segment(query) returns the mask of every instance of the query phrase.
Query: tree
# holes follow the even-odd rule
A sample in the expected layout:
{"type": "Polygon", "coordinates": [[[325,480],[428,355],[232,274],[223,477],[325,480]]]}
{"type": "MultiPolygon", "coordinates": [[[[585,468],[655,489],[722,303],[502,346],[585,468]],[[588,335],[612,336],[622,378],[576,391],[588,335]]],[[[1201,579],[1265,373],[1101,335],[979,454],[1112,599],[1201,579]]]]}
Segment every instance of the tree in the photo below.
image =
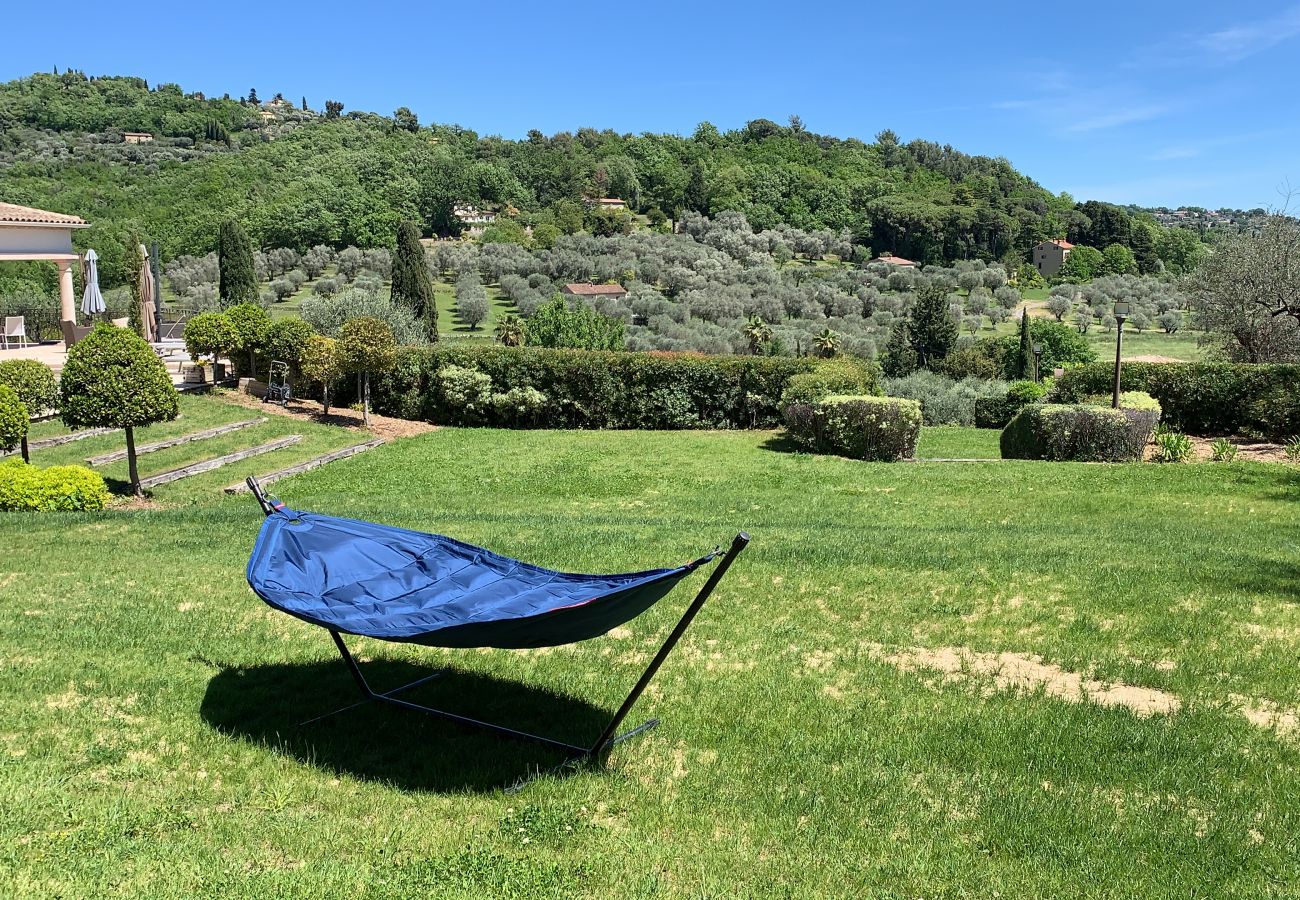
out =
{"type": "Polygon", "coordinates": [[[580,303],[569,307],[562,294],[556,293],[551,300],[539,307],[524,323],[526,338],[529,344],[539,347],[593,350],[622,350],[624,343],[625,322],[604,315],[580,303]]]}
{"type": "Polygon", "coordinates": [[[247,102],[251,105],[257,105],[259,101],[256,89],[254,88],[250,88],[247,98],[247,102]]]}
{"type": "Polygon", "coordinates": [[[750,318],[742,330],[745,337],[748,342],[751,354],[759,355],[768,344],[772,341],[773,333],[771,326],[760,317],[756,315],[750,318]]]}
{"type": "Polygon", "coordinates": [[[323,415],[328,417],[330,408],[330,399],[333,384],[346,373],[346,362],[336,339],[314,334],[303,343],[298,364],[305,378],[322,386],[322,397],[323,415]]]}
{"type": "Polygon", "coordinates": [[[892,328],[889,339],[881,355],[881,368],[884,375],[894,378],[906,377],[917,370],[917,357],[913,349],[909,325],[906,319],[898,319],[892,328]]]}
{"type": "MultiPolygon", "coordinates": [[[[15,359],[0,362],[0,384],[13,390],[30,415],[38,415],[47,410],[57,410],[59,399],[58,383],[53,371],[50,367],[35,360],[15,359]]],[[[25,428],[21,440],[22,459],[26,462],[31,462],[25,428]]]]}
{"type": "Polygon", "coordinates": [[[300,370],[301,355],[306,343],[316,332],[310,324],[299,318],[283,318],[273,322],[267,330],[262,347],[262,354],[265,359],[285,362],[300,370]]]}
{"type": "Polygon", "coordinates": [[[517,315],[508,314],[498,320],[495,330],[496,339],[504,346],[515,347],[522,346],[525,339],[525,332],[523,322],[517,315]]]}
{"type": "Polygon", "coordinates": [[[1087,282],[1102,272],[1102,268],[1104,260],[1102,253],[1094,247],[1079,245],[1074,247],[1065,259],[1059,273],[1061,279],[1069,282],[1080,283],[1087,282]]]}
{"type": "Polygon", "coordinates": [[[1158,273],[1160,266],[1160,260],[1156,244],[1156,236],[1158,232],[1155,226],[1142,222],[1134,222],[1130,244],[1137,266],[1138,273],[1145,275],[1158,273]]]}
{"type": "Polygon", "coordinates": [[[0,451],[8,452],[21,443],[24,449],[24,461],[27,461],[26,449],[29,424],[29,409],[20,399],[16,391],[4,384],[0,384],[0,451]]]}
{"type": "Polygon", "coordinates": [[[1225,336],[1231,336],[1239,342],[1258,332],[1264,318],[1287,326],[1271,324],[1265,330],[1280,332],[1275,337],[1295,336],[1300,328],[1300,221],[1284,215],[1269,215],[1256,231],[1236,236],[1224,242],[1201,265],[1190,282],[1196,307],[1208,327],[1225,336]]]}
{"type": "Polygon", "coordinates": [[[237,221],[231,219],[224,222],[221,227],[218,242],[219,278],[219,296],[226,306],[258,300],[258,284],[256,276],[251,245],[246,234],[237,221]]]}
{"type": "Polygon", "coordinates": [[[418,132],[420,127],[417,116],[408,107],[402,106],[397,109],[394,113],[394,122],[398,128],[411,132],[418,132]]]}
{"type": "Polygon", "coordinates": [[[422,319],[426,324],[430,341],[437,342],[437,325],[438,315],[433,285],[426,260],[418,226],[412,221],[403,221],[398,227],[396,246],[391,268],[391,298],[394,303],[408,306],[417,319],[422,319]]]}
{"type": "Polygon", "coordinates": [[[1194,233],[1187,229],[1179,227],[1166,229],[1156,242],[1157,254],[1171,272],[1178,274],[1187,274],[1195,270],[1207,252],[1205,245],[1200,242],[1194,233]]]}
{"type": "Polygon", "coordinates": [[[1177,332],[1180,328],[1182,323],[1181,316],[1177,310],[1170,309],[1160,314],[1157,318],[1157,322],[1166,334],[1172,334],[1177,332]]]}
{"type": "Polygon", "coordinates": [[[1017,379],[1023,379],[1031,377],[1033,372],[1033,359],[1032,346],[1033,342],[1030,319],[1027,308],[1022,313],[1020,322],[1018,342],[1015,352],[1007,355],[1008,362],[1007,367],[1011,377],[1017,379]]]}
{"type": "Polygon", "coordinates": [[[488,306],[485,290],[476,272],[467,271],[458,278],[455,285],[455,298],[458,317],[468,325],[471,330],[476,330],[479,324],[487,318],[488,306]]]}
{"type": "Polygon", "coordinates": [[[344,104],[334,100],[327,100],[325,104],[325,119],[338,119],[341,115],[344,108],[344,104]]]}
{"type": "Polygon", "coordinates": [[[256,356],[258,352],[263,346],[272,323],[270,317],[265,310],[255,304],[243,303],[230,307],[224,314],[230,326],[231,342],[226,349],[232,353],[245,351],[248,355],[250,377],[257,378],[256,356]]]}
{"type": "Polygon", "coordinates": [[[157,422],[175,419],[179,413],[178,395],[164,364],[140,336],[128,330],[101,324],[69,350],[60,381],[60,411],[63,422],[71,428],[90,427],[122,428],[125,432],[130,487],[136,496],[142,494],[136,459],[134,429],[157,422]]]}
{"type": "Polygon", "coordinates": [[[1102,252],[1103,260],[1099,274],[1121,275],[1138,273],[1138,266],[1134,253],[1127,247],[1121,244],[1116,243],[1108,245],[1102,252]]]}
{"type": "Polygon", "coordinates": [[[942,286],[930,285],[920,291],[912,311],[910,328],[912,348],[916,354],[918,365],[924,368],[936,368],[954,347],[958,337],[958,326],[950,314],[947,293],[942,286]]]}
{"type": "Polygon", "coordinates": [[[341,328],[338,340],[338,349],[349,371],[361,373],[363,377],[363,423],[369,425],[371,374],[389,371],[395,365],[397,348],[392,331],[386,323],[371,317],[361,317],[347,321],[341,328]]]}
{"type": "Polygon", "coordinates": [[[217,361],[222,354],[228,353],[237,340],[234,328],[226,314],[222,312],[207,312],[196,315],[187,322],[184,329],[184,338],[187,352],[195,359],[205,356],[210,356],[213,364],[214,380],[217,361]]]}
{"type": "Polygon", "coordinates": [[[1047,301],[1047,309],[1054,316],[1058,322],[1062,321],[1072,308],[1073,304],[1070,298],[1066,296],[1058,294],[1052,294],[1047,301]]]}
{"type": "Polygon", "coordinates": [[[831,329],[827,328],[813,338],[813,346],[819,357],[826,358],[832,358],[839,354],[842,344],[842,339],[840,335],[831,329]]]}

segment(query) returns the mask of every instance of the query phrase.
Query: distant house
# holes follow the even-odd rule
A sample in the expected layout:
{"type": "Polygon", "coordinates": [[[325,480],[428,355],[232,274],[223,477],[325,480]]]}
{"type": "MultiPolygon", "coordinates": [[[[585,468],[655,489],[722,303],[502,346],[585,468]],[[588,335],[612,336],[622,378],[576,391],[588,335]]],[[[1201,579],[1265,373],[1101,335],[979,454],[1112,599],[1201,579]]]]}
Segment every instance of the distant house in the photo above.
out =
{"type": "Polygon", "coordinates": [[[125,143],[132,144],[139,144],[154,142],[154,137],[151,133],[143,132],[125,132],[123,136],[125,143]]]}
{"type": "Polygon", "coordinates": [[[616,210],[627,211],[627,205],[624,200],[616,198],[598,198],[594,199],[589,199],[585,202],[589,207],[610,210],[616,210]]]}
{"type": "Polygon", "coordinates": [[[458,204],[453,207],[453,215],[462,223],[466,225],[481,225],[495,223],[496,213],[489,210],[481,210],[471,205],[465,204],[458,204]]]}
{"type": "Polygon", "coordinates": [[[612,299],[623,299],[627,294],[627,290],[618,284],[569,283],[563,286],[561,293],[569,296],[592,297],[608,297],[612,299]]]}
{"type": "Polygon", "coordinates": [[[1064,240],[1047,240],[1036,245],[1032,252],[1033,263],[1040,274],[1045,277],[1053,277],[1059,273],[1065,260],[1073,249],[1074,245],[1064,240]]]}
{"type": "Polygon", "coordinates": [[[881,262],[893,266],[911,268],[916,266],[915,262],[906,259],[892,254],[882,254],[871,261],[873,262],[881,262]]]}

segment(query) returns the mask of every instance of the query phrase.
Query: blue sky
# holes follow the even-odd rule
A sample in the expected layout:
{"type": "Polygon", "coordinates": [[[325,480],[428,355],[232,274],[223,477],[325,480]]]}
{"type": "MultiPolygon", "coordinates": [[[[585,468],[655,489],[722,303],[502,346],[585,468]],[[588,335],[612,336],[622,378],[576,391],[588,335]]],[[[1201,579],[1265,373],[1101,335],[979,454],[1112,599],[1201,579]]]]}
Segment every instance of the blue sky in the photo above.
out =
{"type": "Polygon", "coordinates": [[[1050,190],[1121,203],[1250,207],[1279,205],[1282,185],[1300,183],[1300,3],[1096,2],[1091,4],[859,3],[551,3],[237,2],[203,5],[94,3],[16,4],[6,10],[0,80],[69,65],[92,74],[133,74],[211,93],[305,96],[315,109],[332,97],[350,108],[385,112],[407,104],[425,121],[454,122],[483,133],[519,137],[532,127],[548,133],[585,127],[688,133],[703,119],[729,130],[760,116],[781,122],[796,113],[816,132],[869,139],[883,127],[978,154],[1003,155],[1050,190]]]}

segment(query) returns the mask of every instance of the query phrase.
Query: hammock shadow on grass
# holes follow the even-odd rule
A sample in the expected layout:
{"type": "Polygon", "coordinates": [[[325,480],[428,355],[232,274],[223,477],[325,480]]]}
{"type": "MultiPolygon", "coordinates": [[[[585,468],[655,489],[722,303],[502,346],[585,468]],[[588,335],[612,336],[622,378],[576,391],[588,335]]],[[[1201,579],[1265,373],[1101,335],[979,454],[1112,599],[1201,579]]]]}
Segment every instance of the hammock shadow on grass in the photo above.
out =
{"type": "MultiPolygon", "coordinates": [[[[297,724],[363,700],[341,660],[323,663],[224,668],[210,680],[200,710],[203,719],[217,730],[331,772],[367,780],[381,781],[405,790],[436,792],[491,791],[515,787],[532,777],[558,769],[565,761],[560,751],[458,725],[421,713],[370,701],[310,724],[297,724]]],[[[575,698],[516,682],[456,669],[433,670],[395,661],[375,660],[361,665],[373,689],[381,692],[442,670],[440,677],[399,696],[412,702],[581,745],[594,740],[613,713],[575,698]]],[[[565,766],[559,772],[578,771],[565,766]]]]}

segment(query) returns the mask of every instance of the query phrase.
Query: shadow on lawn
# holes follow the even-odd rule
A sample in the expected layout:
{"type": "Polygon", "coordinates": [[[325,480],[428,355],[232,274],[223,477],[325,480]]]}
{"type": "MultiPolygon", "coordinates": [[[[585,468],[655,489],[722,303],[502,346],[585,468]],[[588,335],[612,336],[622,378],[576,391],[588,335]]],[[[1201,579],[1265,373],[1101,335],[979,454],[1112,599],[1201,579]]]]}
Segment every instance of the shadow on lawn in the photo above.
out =
{"type": "MultiPolygon", "coordinates": [[[[200,709],[203,719],[218,730],[336,773],[389,783],[405,790],[442,792],[487,791],[508,788],[561,766],[564,760],[559,751],[461,726],[414,711],[368,702],[310,724],[298,724],[362,700],[342,661],[324,663],[225,668],[210,680],[200,709]]],[[[595,739],[612,713],[575,698],[473,672],[443,668],[441,677],[401,695],[403,699],[580,745],[595,739]]],[[[376,660],[361,665],[375,691],[388,690],[432,673],[428,670],[398,661],[376,660]]]]}

